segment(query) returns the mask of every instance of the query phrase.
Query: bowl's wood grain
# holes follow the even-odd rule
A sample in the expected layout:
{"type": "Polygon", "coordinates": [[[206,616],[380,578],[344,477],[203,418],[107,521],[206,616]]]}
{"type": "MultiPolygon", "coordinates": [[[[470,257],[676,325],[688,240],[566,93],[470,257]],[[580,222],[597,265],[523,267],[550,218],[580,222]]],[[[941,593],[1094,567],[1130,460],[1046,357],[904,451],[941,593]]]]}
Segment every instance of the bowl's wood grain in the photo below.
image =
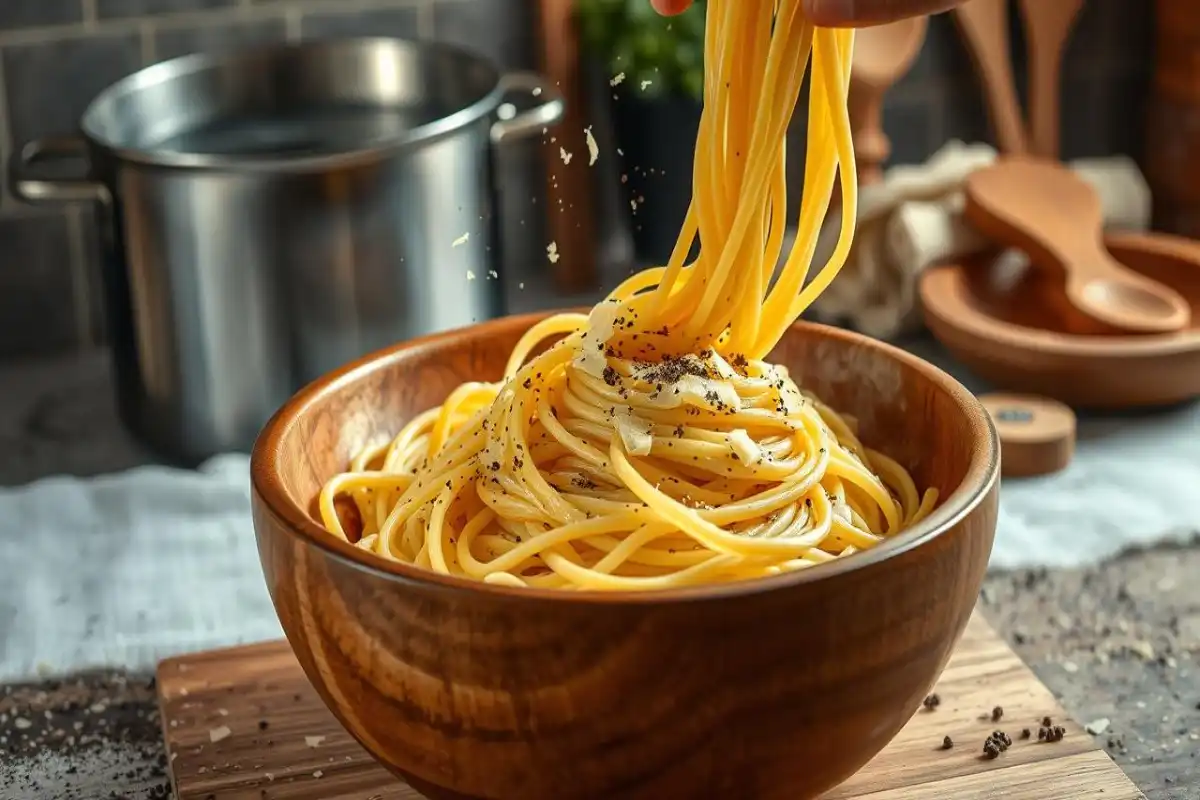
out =
{"type": "Polygon", "coordinates": [[[940,488],[943,505],[924,525],[875,550],[829,566],[771,580],[666,593],[584,595],[484,587],[377,560],[322,532],[308,512],[319,487],[366,441],[389,436],[411,415],[437,403],[462,381],[497,377],[510,348],[536,317],[525,316],[421,340],[370,358],[304,390],[270,422],[255,448],[252,469],[255,526],[265,574],[281,622],[306,674],[342,723],[376,758],[432,796],[507,798],[811,797],[849,776],[879,751],[904,724],[940,671],[970,616],[987,563],[996,521],[999,453],[986,413],[960,385],[924,362],[859,335],[813,325],[796,325],[775,355],[799,383],[858,420],[862,437],[911,468],[918,483],[940,488]]]}

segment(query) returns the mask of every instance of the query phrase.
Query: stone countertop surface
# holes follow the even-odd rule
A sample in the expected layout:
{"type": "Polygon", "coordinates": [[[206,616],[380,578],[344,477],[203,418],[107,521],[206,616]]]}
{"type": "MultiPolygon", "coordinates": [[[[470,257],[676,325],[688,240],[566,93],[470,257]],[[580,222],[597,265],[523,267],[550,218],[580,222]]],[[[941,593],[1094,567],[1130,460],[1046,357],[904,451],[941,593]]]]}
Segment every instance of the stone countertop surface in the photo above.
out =
{"type": "MultiPolygon", "coordinates": [[[[1195,800],[1200,794],[1200,583],[1187,577],[1200,573],[1199,542],[1123,554],[1097,567],[1077,570],[1029,570],[989,575],[980,601],[985,614],[1076,720],[1098,732],[1095,737],[1151,800],[1195,800]]],[[[152,675],[106,671],[57,680],[0,687],[0,796],[7,798],[126,798],[136,800],[171,796],[152,675]]]]}
{"type": "MultiPolygon", "coordinates": [[[[1127,553],[1088,569],[1020,571],[989,575],[981,600],[985,614],[1078,721],[1104,731],[1096,737],[1152,800],[1200,799],[1200,582],[1187,578],[1200,573],[1200,542],[1127,553]]],[[[149,798],[170,796],[152,679],[148,674],[106,672],[0,687],[0,798],[149,798]]],[[[50,474],[96,475],[150,463],[153,459],[119,427],[114,409],[106,354],[97,352],[0,368],[0,485],[20,485],[50,474]]]]}

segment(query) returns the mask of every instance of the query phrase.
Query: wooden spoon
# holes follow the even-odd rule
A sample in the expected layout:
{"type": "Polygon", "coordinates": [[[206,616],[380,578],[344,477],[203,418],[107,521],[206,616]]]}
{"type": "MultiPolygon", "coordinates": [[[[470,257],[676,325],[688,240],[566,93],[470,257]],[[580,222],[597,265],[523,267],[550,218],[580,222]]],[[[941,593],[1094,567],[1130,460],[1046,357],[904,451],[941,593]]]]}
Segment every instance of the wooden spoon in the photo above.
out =
{"type": "Polygon", "coordinates": [[[1068,38],[1085,0],[1019,0],[1029,51],[1030,144],[1032,152],[1046,158],[1058,160],[1060,140],[1059,112],[1060,108],[1061,65],[1068,38]]]}
{"type": "Polygon", "coordinates": [[[1180,330],[1190,322],[1190,307],[1176,291],[1125,268],[1110,255],[1103,245],[1103,217],[1100,199],[1091,187],[1061,164],[1014,156],[971,174],[965,184],[965,218],[979,231],[997,243],[1025,251],[1035,266],[1066,274],[1065,292],[1072,305],[1084,314],[1112,328],[1138,333],[1162,333],[1180,330]]]}
{"type": "MultiPolygon", "coordinates": [[[[981,79],[987,99],[989,115],[1000,151],[1012,154],[1024,154],[1027,150],[1027,137],[1015,89],[1008,31],[1007,0],[969,0],[954,9],[955,20],[970,50],[981,79]]],[[[1040,0],[1052,4],[1058,0],[1040,0]]]]}
{"type": "Polygon", "coordinates": [[[883,94],[910,69],[924,42],[929,18],[921,16],[902,20],[890,24],[862,29],[856,33],[852,62],[849,103],[859,184],[879,183],[882,179],[882,165],[891,153],[890,141],[882,129],[883,94]]]}

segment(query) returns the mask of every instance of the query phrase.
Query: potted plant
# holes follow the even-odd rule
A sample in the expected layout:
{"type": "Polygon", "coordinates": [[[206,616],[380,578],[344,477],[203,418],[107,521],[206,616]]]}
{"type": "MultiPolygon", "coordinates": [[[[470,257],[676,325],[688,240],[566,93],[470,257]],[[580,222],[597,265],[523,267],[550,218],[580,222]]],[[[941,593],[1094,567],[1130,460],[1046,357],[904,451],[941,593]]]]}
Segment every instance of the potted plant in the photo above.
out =
{"type": "Polygon", "coordinates": [[[703,88],[703,63],[705,8],[702,0],[681,15],[665,18],[654,11],[648,0],[575,0],[582,44],[590,56],[604,65],[610,77],[608,89],[612,95],[612,121],[616,146],[622,162],[622,187],[627,196],[632,236],[638,259],[663,265],[671,254],[691,198],[693,147],[700,117],[703,88]]]}

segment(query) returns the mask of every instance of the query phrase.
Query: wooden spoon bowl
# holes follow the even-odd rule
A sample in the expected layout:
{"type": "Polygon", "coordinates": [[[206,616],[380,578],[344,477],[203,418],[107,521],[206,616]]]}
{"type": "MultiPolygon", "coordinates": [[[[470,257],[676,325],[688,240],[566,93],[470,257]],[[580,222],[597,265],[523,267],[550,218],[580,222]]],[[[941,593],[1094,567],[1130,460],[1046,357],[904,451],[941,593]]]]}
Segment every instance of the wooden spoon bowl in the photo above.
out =
{"type": "Polygon", "coordinates": [[[1031,267],[1007,254],[987,254],[957,263],[935,266],[921,275],[918,287],[927,326],[961,363],[1002,389],[1051,397],[1076,407],[1106,409],[1167,405],[1200,396],[1200,242],[1166,235],[1126,233],[1106,235],[1104,242],[1108,252],[1128,269],[1171,288],[1183,298],[1192,311],[1188,329],[1173,333],[1117,335],[1079,311],[1067,297],[1063,278],[1031,267]]]}
{"type": "Polygon", "coordinates": [[[365,358],[303,390],[269,422],[254,449],[252,468],[254,523],[264,572],[279,618],[304,671],[337,718],[374,757],[430,797],[546,798],[815,797],[857,771],[901,729],[933,685],[970,617],[989,558],[997,517],[999,459],[996,435],[980,403],[954,379],[910,354],[854,333],[805,323],[791,329],[774,355],[800,384],[858,420],[861,438],[909,467],[918,485],[938,487],[942,500],[929,518],[870,551],[804,571],[752,582],[641,594],[573,593],[492,586],[439,575],[363,552],[323,531],[311,510],[319,489],[364,444],[390,438],[408,417],[440,402],[460,381],[498,378],[511,347],[539,317],[530,315],[421,339],[365,358]]]}

